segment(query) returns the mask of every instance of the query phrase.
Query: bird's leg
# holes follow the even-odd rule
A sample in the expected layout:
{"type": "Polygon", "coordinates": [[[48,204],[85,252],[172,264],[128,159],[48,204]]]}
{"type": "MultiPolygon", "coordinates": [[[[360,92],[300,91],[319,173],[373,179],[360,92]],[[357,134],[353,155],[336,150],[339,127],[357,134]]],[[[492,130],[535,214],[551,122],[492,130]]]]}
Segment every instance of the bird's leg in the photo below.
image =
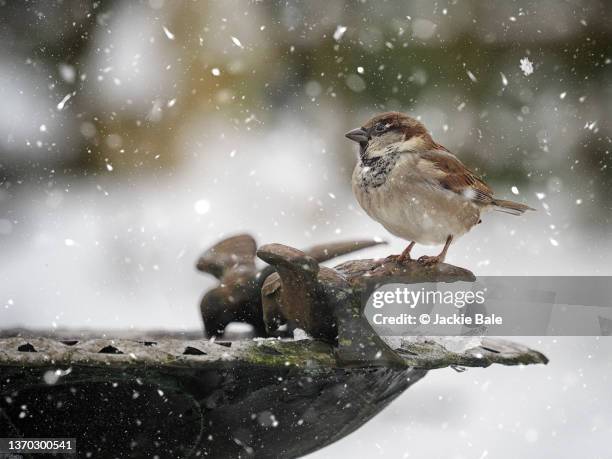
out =
{"type": "Polygon", "coordinates": [[[413,242],[412,242],[408,245],[400,255],[391,255],[385,258],[386,263],[387,262],[396,262],[401,264],[402,263],[408,260],[411,260],[410,253],[415,244],[414,240],[413,242]]]}
{"type": "Polygon", "coordinates": [[[404,250],[397,259],[397,263],[402,263],[407,260],[411,260],[411,258],[410,253],[415,244],[415,241],[412,241],[404,250]]]}
{"type": "Polygon", "coordinates": [[[443,262],[444,261],[449,247],[453,239],[452,235],[449,235],[443,248],[441,252],[436,256],[422,256],[417,260],[421,263],[425,265],[431,265],[443,262]]]}

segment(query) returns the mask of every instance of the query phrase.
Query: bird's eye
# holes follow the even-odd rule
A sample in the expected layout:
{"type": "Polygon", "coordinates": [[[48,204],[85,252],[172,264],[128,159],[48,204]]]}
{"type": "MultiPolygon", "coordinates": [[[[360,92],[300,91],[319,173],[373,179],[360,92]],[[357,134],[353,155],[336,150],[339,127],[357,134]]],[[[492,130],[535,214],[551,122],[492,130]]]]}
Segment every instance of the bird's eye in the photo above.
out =
{"type": "Polygon", "coordinates": [[[388,126],[384,123],[380,122],[381,123],[376,124],[375,129],[376,132],[382,132],[386,130],[388,126]]]}

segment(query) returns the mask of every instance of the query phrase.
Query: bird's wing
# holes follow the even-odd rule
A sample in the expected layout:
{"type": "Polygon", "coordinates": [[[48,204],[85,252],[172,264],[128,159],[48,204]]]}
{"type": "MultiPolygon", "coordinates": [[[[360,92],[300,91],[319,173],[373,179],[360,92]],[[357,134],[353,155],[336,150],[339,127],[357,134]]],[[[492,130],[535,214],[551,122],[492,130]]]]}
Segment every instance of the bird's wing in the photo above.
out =
{"type": "Polygon", "coordinates": [[[485,205],[493,203],[493,193],[489,186],[474,173],[461,163],[461,161],[451,153],[447,151],[438,149],[427,151],[419,154],[419,160],[416,166],[421,169],[423,173],[434,185],[458,194],[475,203],[485,205]]]}

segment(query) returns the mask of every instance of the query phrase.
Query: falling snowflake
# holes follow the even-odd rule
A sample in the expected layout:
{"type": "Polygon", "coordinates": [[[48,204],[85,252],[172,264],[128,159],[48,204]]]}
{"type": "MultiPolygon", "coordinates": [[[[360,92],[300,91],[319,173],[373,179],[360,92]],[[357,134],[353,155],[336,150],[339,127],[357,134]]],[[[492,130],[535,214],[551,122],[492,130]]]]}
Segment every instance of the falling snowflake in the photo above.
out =
{"type": "Polygon", "coordinates": [[[161,26],[163,27],[163,30],[168,39],[173,40],[175,39],[175,35],[165,26],[161,26]]]}
{"type": "Polygon", "coordinates": [[[502,84],[505,86],[509,85],[508,84],[508,82],[507,78],[504,73],[500,72],[500,75],[502,80],[502,84]]]}
{"type": "Polygon", "coordinates": [[[59,65],[59,72],[63,80],[70,84],[74,83],[76,76],[76,71],[74,67],[70,65],[64,64],[63,63],[59,65]]]}
{"type": "Polygon", "coordinates": [[[346,26],[338,25],[333,35],[334,40],[336,41],[340,41],[347,29],[347,27],[346,26]]]}
{"type": "Polygon", "coordinates": [[[217,68],[213,68],[211,71],[212,75],[215,76],[220,76],[220,70],[217,68]]]}
{"type": "Polygon", "coordinates": [[[211,206],[209,202],[210,201],[204,200],[206,199],[202,199],[197,201],[194,203],[194,210],[197,214],[202,215],[203,215],[209,212],[211,206]]]}
{"type": "Polygon", "coordinates": [[[234,45],[242,49],[244,49],[244,47],[240,41],[237,37],[231,36],[231,39],[234,45]]]}
{"type": "Polygon", "coordinates": [[[57,109],[61,111],[64,107],[67,101],[71,98],[72,94],[67,94],[57,105],[57,109]]]}
{"type": "Polygon", "coordinates": [[[523,72],[525,76],[527,76],[533,73],[534,69],[533,67],[533,63],[530,61],[528,57],[525,57],[520,60],[520,68],[523,72]]]}

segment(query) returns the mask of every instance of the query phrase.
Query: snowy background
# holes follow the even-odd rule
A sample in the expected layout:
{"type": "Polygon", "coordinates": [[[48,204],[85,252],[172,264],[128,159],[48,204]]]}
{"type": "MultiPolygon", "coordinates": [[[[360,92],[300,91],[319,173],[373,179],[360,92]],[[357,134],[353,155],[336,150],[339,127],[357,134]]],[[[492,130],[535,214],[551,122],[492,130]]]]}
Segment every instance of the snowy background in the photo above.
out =
{"type": "MultiPolygon", "coordinates": [[[[478,2],[474,1],[358,2],[175,2],[156,0],[136,2],[60,1],[0,2],[0,327],[26,326],[48,330],[66,327],[199,329],[198,300],[213,281],[194,270],[199,252],[227,235],[248,230],[262,243],[275,241],[301,247],[330,240],[379,236],[391,244],[368,252],[372,257],[400,251],[404,245],[361,212],[349,189],[356,150],[342,134],[382,110],[401,110],[420,117],[438,140],[486,178],[499,196],[524,201],[539,210],[520,218],[493,213],[451,248],[448,261],[472,269],[477,275],[611,275],[612,149],[611,7],[603,1],[478,2]]],[[[610,384],[612,342],[602,338],[523,339],[551,357],[548,367],[433,372],[362,430],[312,457],[355,455],[462,458],[507,457],[606,457],[605,439],[612,431],[610,384]]],[[[418,247],[414,254],[431,253],[439,249],[418,247]]]]}

